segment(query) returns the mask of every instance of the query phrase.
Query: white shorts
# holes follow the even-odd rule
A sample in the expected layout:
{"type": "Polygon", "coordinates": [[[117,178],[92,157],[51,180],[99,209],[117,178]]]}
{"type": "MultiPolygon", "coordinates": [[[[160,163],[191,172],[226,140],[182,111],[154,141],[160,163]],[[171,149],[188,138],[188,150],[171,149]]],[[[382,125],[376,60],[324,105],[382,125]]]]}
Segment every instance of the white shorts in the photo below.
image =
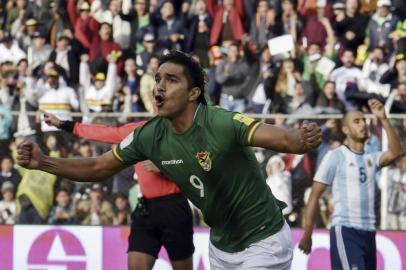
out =
{"type": "Polygon", "coordinates": [[[244,250],[239,252],[230,253],[220,250],[210,243],[209,246],[209,257],[211,270],[272,270],[288,270],[290,269],[293,256],[293,252],[290,228],[286,222],[285,223],[281,230],[277,233],[263,240],[254,243],[244,250]]]}

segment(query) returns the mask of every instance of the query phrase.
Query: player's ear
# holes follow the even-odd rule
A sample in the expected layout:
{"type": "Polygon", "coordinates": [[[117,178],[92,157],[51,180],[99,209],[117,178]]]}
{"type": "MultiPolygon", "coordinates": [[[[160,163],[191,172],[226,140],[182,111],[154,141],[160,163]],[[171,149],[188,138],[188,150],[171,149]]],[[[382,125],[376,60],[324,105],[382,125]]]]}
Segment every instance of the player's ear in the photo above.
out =
{"type": "Polygon", "coordinates": [[[348,127],[344,125],[343,127],[342,125],[342,131],[345,135],[349,135],[349,128],[348,127]]]}
{"type": "Polygon", "coordinates": [[[198,100],[199,97],[201,93],[201,91],[199,87],[194,87],[190,90],[189,95],[189,101],[194,101],[198,100]]]}

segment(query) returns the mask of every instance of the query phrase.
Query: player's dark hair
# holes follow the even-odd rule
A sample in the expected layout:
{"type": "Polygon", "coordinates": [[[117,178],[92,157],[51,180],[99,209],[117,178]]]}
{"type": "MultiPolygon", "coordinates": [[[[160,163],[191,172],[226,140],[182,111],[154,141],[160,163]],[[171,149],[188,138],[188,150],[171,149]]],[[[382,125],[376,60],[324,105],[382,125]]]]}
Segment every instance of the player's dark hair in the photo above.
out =
{"type": "Polygon", "coordinates": [[[188,82],[189,90],[197,86],[201,91],[198,101],[204,104],[207,104],[206,100],[204,96],[204,92],[206,81],[206,76],[204,71],[200,64],[196,61],[189,55],[183,52],[177,50],[173,50],[166,54],[161,55],[159,59],[159,66],[160,66],[167,62],[177,64],[183,66],[184,72],[188,82]]]}

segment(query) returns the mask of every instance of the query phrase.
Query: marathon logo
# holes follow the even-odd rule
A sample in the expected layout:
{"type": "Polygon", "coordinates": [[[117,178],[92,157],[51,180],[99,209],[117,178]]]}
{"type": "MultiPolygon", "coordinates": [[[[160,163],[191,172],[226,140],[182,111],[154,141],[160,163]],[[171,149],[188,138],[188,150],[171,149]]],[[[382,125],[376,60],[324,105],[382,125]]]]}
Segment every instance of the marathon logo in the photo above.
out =
{"type": "Polygon", "coordinates": [[[162,161],[161,164],[164,165],[174,165],[183,164],[183,160],[168,160],[166,161],[162,161]]]}

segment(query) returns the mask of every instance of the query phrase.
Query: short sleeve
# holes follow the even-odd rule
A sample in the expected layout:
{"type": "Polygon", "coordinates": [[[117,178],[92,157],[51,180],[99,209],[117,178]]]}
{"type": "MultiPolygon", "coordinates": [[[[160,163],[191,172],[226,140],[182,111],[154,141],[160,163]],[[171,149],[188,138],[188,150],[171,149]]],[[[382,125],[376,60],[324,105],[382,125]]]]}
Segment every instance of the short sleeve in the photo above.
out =
{"type": "Polygon", "coordinates": [[[216,125],[216,129],[219,130],[221,136],[226,137],[228,142],[234,141],[233,142],[240,145],[247,146],[251,145],[252,138],[260,124],[254,119],[243,115],[239,113],[231,112],[221,109],[216,116],[215,121],[216,125]]]}
{"type": "Polygon", "coordinates": [[[113,156],[121,162],[127,165],[130,165],[146,159],[145,155],[143,153],[142,145],[139,141],[141,128],[137,128],[132,132],[116,146],[113,149],[113,156]]]}
{"type": "Polygon", "coordinates": [[[338,163],[337,152],[329,151],[324,157],[314,177],[314,181],[322,183],[327,185],[331,185],[334,179],[335,175],[335,171],[338,163]]]}

